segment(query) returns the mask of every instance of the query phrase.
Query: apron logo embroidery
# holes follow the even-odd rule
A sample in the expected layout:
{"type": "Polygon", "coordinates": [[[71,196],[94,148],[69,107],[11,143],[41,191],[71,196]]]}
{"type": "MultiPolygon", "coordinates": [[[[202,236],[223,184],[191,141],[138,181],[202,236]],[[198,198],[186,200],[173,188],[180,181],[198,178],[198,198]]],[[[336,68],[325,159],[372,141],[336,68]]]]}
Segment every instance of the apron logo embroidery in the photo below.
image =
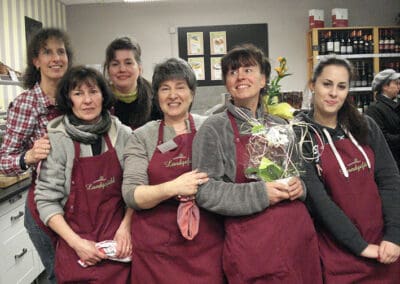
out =
{"type": "Polygon", "coordinates": [[[91,183],[85,185],[86,189],[89,190],[104,189],[109,186],[115,183],[115,178],[113,177],[107,180],[104,176],[100,176],[99,179],[96,180],[91,183]]]}
{"type": "Polygon", "coordinates": [[[168,161],[164,162],[165,167],[170,168],[175,167],[179,167],[186,166],[191,164],[191,159],[185,156],[185,155],[181,153],[176,157],[175,157],[168,161]]]}
{"type": "Polygon", "coordinates": [[[368,167],[367,163],[364,160],[363,162],[356,158],[355,157],[354,161],[348,164],[347,164],[346,168],[347,167],[349,173],[355,172],[359,172],[364,170],[364,169],[368,167]]]}

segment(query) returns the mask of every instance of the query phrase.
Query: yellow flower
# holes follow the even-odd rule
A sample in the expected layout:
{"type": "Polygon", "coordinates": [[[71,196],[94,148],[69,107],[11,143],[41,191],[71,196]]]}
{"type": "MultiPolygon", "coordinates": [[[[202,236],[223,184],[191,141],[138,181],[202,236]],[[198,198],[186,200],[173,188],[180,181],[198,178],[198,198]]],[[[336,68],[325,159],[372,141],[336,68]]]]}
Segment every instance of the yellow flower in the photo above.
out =
{"type": "Polygon", "coordinates": [[[277,59],[279,63],[280,61],[280,63],[284,60],[286,59],[283,57],[278,57],[277,59]]]}

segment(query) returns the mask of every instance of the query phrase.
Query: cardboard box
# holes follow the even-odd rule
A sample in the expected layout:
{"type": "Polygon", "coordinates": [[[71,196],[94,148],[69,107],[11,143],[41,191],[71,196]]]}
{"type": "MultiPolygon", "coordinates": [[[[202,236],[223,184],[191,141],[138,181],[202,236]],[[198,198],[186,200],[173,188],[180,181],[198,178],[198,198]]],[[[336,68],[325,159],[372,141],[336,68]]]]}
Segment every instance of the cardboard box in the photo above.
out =
{"type": "Polygon", "coordinates": [[[310,11],[309,9],[309,27],[312,28],[323,28],[324,26],[324,10],[315,9],[311,9],[310,11]]]}
{"type": "Polygon", "coordinates": [[[334,8],[331,13],[332,15],[332,27],[348,27],[348,9],[342,8],[334,8]]]}

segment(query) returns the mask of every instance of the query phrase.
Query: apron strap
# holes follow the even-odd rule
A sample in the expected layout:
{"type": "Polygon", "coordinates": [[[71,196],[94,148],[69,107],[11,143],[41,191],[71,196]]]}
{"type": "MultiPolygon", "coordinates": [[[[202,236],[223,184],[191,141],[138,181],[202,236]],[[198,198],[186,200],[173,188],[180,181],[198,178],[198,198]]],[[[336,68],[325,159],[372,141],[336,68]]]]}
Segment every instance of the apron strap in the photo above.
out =
{"type": "MultiPolygon", "coordinates": [[[[157,145],[161,145],[163,142],[163,138],[165,122],[164,120],[161,120],[158,131],[158,140],[157,145]]],[[[195,123],[194,125],[194,120],[191,114],[189,112],[189,121],[190,129],[191,133],[195,134],[196,132],[195,123]]]]}
{"type": "Polygon", "coordinates": [[[229,111],[226,111],[230,120],[231,125],[233,129],[235,139],[235,143],[240,143],[240,136],[238,127],[234,117],[229,111]]]}

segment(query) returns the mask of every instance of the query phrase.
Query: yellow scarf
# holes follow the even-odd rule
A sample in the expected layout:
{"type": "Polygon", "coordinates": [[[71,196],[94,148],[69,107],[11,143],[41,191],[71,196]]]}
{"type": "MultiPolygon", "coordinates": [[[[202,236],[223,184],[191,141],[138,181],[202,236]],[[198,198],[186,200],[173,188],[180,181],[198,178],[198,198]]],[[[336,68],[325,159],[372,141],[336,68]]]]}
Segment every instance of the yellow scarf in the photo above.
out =
{"type": "Polygon", "coordinates": [[[113,86],[112,90],[114,94],[118,100],[128,104],[134,102],[137,98],[137,89],[131,92],[132,93],[125,94],[118,92],[113,86]]]}

